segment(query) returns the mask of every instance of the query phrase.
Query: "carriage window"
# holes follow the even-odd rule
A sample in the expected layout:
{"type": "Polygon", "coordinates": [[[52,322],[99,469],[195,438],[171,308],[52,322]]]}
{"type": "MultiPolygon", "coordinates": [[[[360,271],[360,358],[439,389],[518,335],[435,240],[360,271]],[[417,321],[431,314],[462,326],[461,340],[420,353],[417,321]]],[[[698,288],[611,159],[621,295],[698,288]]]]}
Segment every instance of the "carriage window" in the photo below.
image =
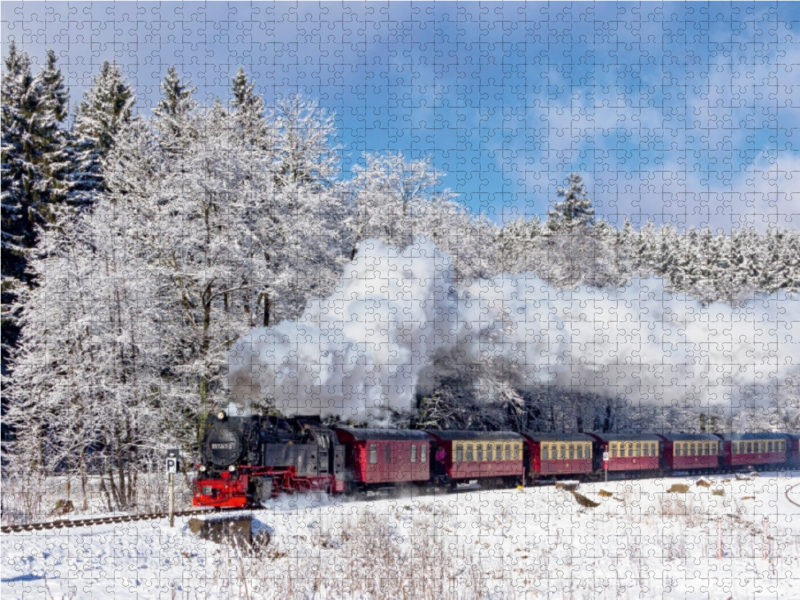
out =
{"type": "Polygon", "coordinates": [[[710,447],[710,443],[705,443],[704,446],[704,454],[707,456],[711,454],[710,447]]]}
{"type": "Polygon", "coordinates": [[[411,461],[412,463],[416,463],[417,455],[417,447],[414,443],[411,446],[411,461]]]}
{"type": "Polygon", "coordinates": [[[767,444],[767,452],[773,452],[773,443],[772,441],[768,441],[767,444]]]}
{"type": "Polygon", "coordinates": [[[634,447],[635,456],[638,457],[642,456],[641,451],[641,443],[636,443],[634,447]]]}
{"type": "Polygon", "coordinates": [[[623,459],[626,455],[626,444],[622,443],[620,443],[619,446],[620,453],[620,457],[623,457],[623,459]]]}
{"type": "Polygon", "coordinates": [[[617,447],[616,443],[612,443],[611,445],[610,443],[611,453],[611,457],[614,457],[614,459],[617,455],[617,447]]]}
{"type": "Polygon", "coordinates": [[[575,449],[573,444],[569,444],[568,448],[569,458],[570,459],[574,459],[575,457],[575,449]]]}
{"type": "Polygon", "coordinates": [[[474,460],[473,448],[473,445],[471,444],[467,445],[466,459],[469,463],[470,462],[474,460]]]}
{"type": "Polygon", "coordinates": [[[481,444],[477,444],[476,448],[477,452],[477,460],[479,461],[483,461],[484,456],[483,449],[483,445],[481,444]]]}
{"type": "Polygon", "coordinates": [[[675,443],[674,446],[674,455],[677,456],[681,456],[681,444],[679,443],[675,443]]]}
{"type": "Polygon", "coordinates": [[[464,460],[463,455],[463,446],[459,444],[456,448],[456,462],[461,462],[464,460]]]}
{"type": "Polygon", "coordinates": [[[490,444],[488,444],[486,450],[487,453],[486,460],[490,462],[493,461],[493,446],[490,444]]]}
{"type": "Polygon", "coordinates": [[[591,458],[592,456],[592,448],[591,444],[587,443],[586,446],[586,456],[587,458],[591,458]]]}
{"type": "Polygon", "coordinates": [[[384,446],[384,459],[387,464],[391,463],[391,445],[392,444],[388,443],[384,446]]]}
{"type": "Polygon", "coordinates": [[[373,444],[370,445],[369,454],[369,463],[372,464],[376,464],[377,462],[377,445],[373,444]]]}
{"type": "Polygon", "coordinates": [[[427,461],[427,451],[428,447],[427,444],[422,444],[420,450],[420,462],[422,463],[426,463],[427,461]]]}
{"type": "Polygon", "coordinates": [[[505,447],[505,460],[509,461],[510,459],[511,461],[511,455],[510,444],[506,444],[505,447]]]}
{"type": "Polygon", "coordinates": [[[647,443],[643,445],[644,456],[646,457],[650,456],[650,444],[647,443]]]}
{"type": "Polygon", "coordinates": [[[695,443],[691,443],[690,446],[690,450],[689,455],[693,456],[696,455],[696,448],[695,443]]]}
{"type": "Polygon", "coordinates": [[[779,442],[780,447],[779,448],[780,451],[784,451],[785,449],[785,442],[781,441],[782,442],[779,442]]]}
{"type": "Polygon", "coordinates": [[[518,444],[514,444],[514,460],[519,460],[520,458],[520,445],[518,444]]]}
{"type": "Polygon", "coordinates": [[[542,460],[549,460],[548,455],[548,445],[546,444],[541,444],[541,454],[542,460]]]}
{"type": "Polygon", "coordinates": [[[577,451],[577,457],[578,459],[582,459],[583,457],[583,444],[578,444],[576,449],[577,451]]]}
{"type": "Polygon", "coordinates": [[[502,444],[497,444],[495,450],[495,460],[498,461],[502,461],[502,444]]]}
{"type": "Polygon", "coordinates": [[[746,452],[748,453],[752,453],[752,442],[747,442],[746,445],[746,452]]]}

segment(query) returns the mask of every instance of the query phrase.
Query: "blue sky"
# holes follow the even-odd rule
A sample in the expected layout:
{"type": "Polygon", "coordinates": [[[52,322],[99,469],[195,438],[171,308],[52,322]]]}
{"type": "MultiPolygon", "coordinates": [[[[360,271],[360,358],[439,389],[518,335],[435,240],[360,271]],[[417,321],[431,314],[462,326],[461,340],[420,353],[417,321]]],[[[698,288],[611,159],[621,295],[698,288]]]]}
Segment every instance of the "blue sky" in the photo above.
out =
{"type": "Polygon", "coordinates": [[[199,101],[229,100],[230,78],[242,64],[270,105],[277,95],[301,92],[337,114],[344,171],[366,152],[401,151],[410,157],[429,156],[446,175],[444,182],[470,208],[500,222],[521,215],[544,215],[570,171],[583,174],[600,214],[619,224],[628,215],[635,223],[672,221],[678,227],[710,225],[725,230],[744,224],[800,227],[800,9],[799,3],[330,3],[72,3],[2,2],[2,44],[4,57],[12,38],[40,64],[48,47],[57,51],[75,104],[104,60],[117,60],[137,90],[139,110],[148,114],[159,98],[159,81],[172,63],[197,86],[199,101]]]}

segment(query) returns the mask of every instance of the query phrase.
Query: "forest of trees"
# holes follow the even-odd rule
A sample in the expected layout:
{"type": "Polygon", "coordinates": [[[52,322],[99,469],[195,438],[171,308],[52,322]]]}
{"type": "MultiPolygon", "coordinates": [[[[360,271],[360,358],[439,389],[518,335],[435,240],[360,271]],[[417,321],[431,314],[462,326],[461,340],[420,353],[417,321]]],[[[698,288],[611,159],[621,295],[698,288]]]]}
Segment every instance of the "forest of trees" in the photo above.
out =
{"type": "MultiPolygon", "coordinates": [[[[374,238],[402,248],[423,235],[452,257],[458,281],[468,282],[502,273],[534,273],[561,289],[585,286],[617,288],[637,276],[660,275],[670,290],[686,293],[706,303],[717,301],[738,305],[759,293],[800,290],[800,231],[785,229],[677,230],[672,224],[616,227],[596,214],[580,176],[572,174],[547,215],[497,224],[460,206],[428,159],[409,159],[398,153],[370,154],[346,177],[341,168],[334,116],[309,98],[285,97],[269,108],[242,68],[232,79],[230,100],[203,107],[194,99],[195,88],[171,66],[161,83],[161,99],[151,116],[138,115],[134,90],[117,64],[104,63],[70,119],[68,94],[53,51],[42,69],[33,75],[29,56],[11,44],[2,81],[2,324],[4,473],[24,472],[26,477],[69,471],[84,482],[89,473],[101,474],[110,507],[133,505],[138,476],[166,447],[179,445],[192,452],[204,414],[228,403],[221,383],[230,344],[249,330],[298,317],[309,299],[328,295],[362,240],[374,238]]],[[[481,424],[459,399],[472,393],[459,381],[442,381],[440,391],[420,400],[420,413],[410,420],[428,426],[574,426],[576,413],[587,427],[611,427],[613,399],[565,398],[558,389],[522,398],[502,380],[480,382],[480,390],[496,394],[497,411],[481,424]]]]}

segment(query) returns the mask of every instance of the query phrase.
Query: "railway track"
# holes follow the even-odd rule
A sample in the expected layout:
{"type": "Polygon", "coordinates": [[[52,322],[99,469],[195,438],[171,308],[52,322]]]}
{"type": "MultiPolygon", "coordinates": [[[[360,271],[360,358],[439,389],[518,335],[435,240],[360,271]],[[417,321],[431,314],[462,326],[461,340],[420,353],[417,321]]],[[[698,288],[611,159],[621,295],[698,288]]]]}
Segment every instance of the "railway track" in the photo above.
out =
{"type": "MultiPolygon", "coordinates": [[[[168,518],[168,513],[142,513],[144,514],[111,516],[86,519],[62,520],[26,524],[1,526],[0,532],[4,534],[65,528],[70,528],[140,521],[154,520],[168,518]]],[[[175,517],[202,515],[217,512],[218,509],[210,508],[174,512],[175,517]]],[[[794,505],[800,507],[800,503],[793,500],[790,496],[791,491],[800,487],[800,482],[786,490],[785,494],[788,501],[794,505]]],[[[540,481],[536,485],[555,485],[555,480],[540,481]]],[[[353,500],[358,501],[359,497],[353,496],[353,500]]],[[[476,491],[474,490],[460,490],[464,491],[476,491]]],[[[719,474],[714,472],[708,474],[719,474]]]]}
{"type": "MultiPolygon", "coordinates": [[[[83,519],[68,520],[64,519],[54,521],[15,525],[8,525],[0,527],[0,532],[4,534],[32,531],[48,530],[64,528],[70,528],[121,523],[140,521],[155,520],[169,517],[169,513],[142,513],[144,514],[111,516],[83,519]]],[[[186,511],[178,511],[173,514],[177,517],[200,515],[216,512],[216,509],[197,509],[186,511]]]]}

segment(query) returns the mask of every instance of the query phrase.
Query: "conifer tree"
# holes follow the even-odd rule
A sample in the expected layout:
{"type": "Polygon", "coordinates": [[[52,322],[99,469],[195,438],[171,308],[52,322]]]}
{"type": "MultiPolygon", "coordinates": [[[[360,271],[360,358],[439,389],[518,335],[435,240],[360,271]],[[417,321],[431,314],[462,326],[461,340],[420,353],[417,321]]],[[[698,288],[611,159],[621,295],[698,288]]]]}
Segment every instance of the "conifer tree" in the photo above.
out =
{"type": "Polygon", "coordinates": [[[192,112],[197,108],[198,102],[192,98],[196,88],[191,86],[191,80],[182,81],[174,66],[170,66],[164,79],[161,83],[162,98],[154,110],[154,123],[161,136],[161,146],[168,154],[179,155],[183,153],[190,141],[189,118],[192,112]]]}
{"type": "Polygon", "coordinates": [[[26,272],[28,251],[37,243],[37,228],[53,221],[68,190],[67,173],[66,135],[59,125],[66,115],[68,98],[55,54],[52,50],[47,51],[45,67],[34,78],[30,69],[30,60],[25,52],[19,52],[12,42],[6,62],[6,71],[2,84],[2,236],[3,356],[5,360],[9,345],[14,345],[18,331],[14,322],[15,310],[12,306],[21,291],[20,283],[30,283],[30,275],[26,272]]]}
{"type": "Polygon", "coordinates": [[[106,190],[101,165],[102,161],[113,147],[120,128],[130,120],[135,99],[133,90],[123,78],[117,65],[104,62],[92,88],[84,93],[84,98],[77,110],[74,131],[75,142],[74,159],[77,163],[71,200],[76,204],[83,205],[93,203],[97,194],[106,190]]]}
{"type": "Polygon", "coordinates": [[[570,234],[582,229],[587,230],[594,224],[595,212],[592,204],[592,200],[588,197],[586,189],[582,182],[582,177],[575,172],[569,175],[569,186],[565,188],[557,187],[557,195],[564,200],[555,204],[548,214],[548,227],[554,231],[565,231],[570,234]]]}
{"type": "Polygon", "coordinates": [[[34,238],[31,205],[35,180],[33,163],[35,151],[30,133],[32,119],[37,109],[38,102],[34,78],[31,73],[29,59],[26,53],[18,51],[12,41],[6,61],[6,72],[2,82],[2,246],[3,292],[7,290],[6,277],[25,278],[25,249],[33,245],[34,238]]]}
{"type": "Polygon", "coordinates": [[[243,141],[253,149],[261,150],[267,152],[271,155],[274,151],[274,137],[268,126],[264,116],[265,108],[262,96],[255,92],[255,82],[249,82],[243,67],[240,67],[237,73],[232,79],[232,91],[233,97],[231,103],[233,110],[234,123],[241,133],[243,141]]]}
{"type": "Polygon", "coordinates": [[[51,48],[47,52],[45,66],[36,78],[39,89],[39,101],[37,125],[38,150],[40,157],[40,172],[37,187],[43,201],[48,203],[41,216],[44,221],[52,223],[57,205],[64,202],[68,193],[68,174],[70,167],[67,149],[67,134],[60,126],[62,121],[66,118],[68,110],[68,96],[61,71],[57,66],[57,59],[54,52],[51,48]]]}

